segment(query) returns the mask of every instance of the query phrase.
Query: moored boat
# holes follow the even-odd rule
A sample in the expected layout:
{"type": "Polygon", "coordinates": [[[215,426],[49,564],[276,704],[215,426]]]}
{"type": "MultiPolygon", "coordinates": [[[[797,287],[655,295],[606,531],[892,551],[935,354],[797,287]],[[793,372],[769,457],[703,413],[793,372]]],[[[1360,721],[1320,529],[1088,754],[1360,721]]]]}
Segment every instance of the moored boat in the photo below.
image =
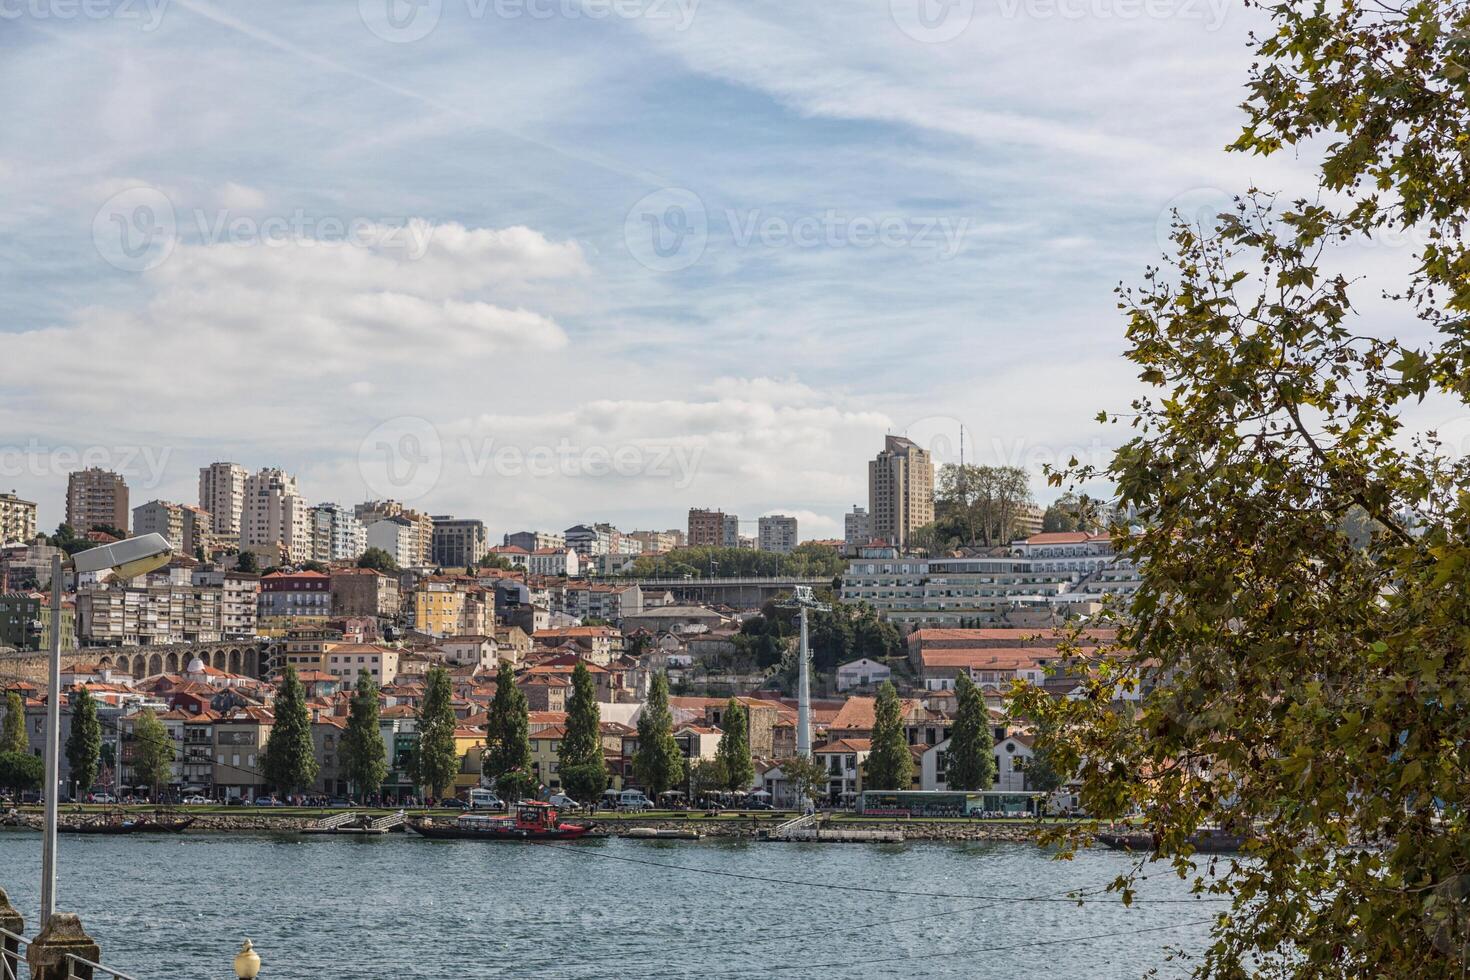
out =
{"type": "Polygon", "coordinates": [[[62,832],[76,834],[116,835],[137,833],[145,830],[146,820],[119,812],[108,814],[84,815],[72,820],[58,820],[58,830],[62,832]]]}
{"type": "Polygon", "coordinates": [[[589,824],[574,824],[560,821],[557,809],[546,802],[525,801],[515,806],[512,815],[502,817],[468,813],[461,816],[451,824],[439,823],[430,818],[405,824],[414,833],[432,839],[467,839],[509,841],[571,840],[606,836],[605,832],[589,824]]]}

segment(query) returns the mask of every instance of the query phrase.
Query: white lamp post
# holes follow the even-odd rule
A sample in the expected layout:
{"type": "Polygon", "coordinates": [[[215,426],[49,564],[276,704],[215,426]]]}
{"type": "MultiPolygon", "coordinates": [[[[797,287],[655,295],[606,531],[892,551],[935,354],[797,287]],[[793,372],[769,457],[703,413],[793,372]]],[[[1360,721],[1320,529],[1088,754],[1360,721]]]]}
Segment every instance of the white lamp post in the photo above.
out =
{"type": "Polygon", "coordinates": [[[172,554],[172,547],[162,535],[154,533],[79,552],[64,561],[60,553],[53,557],[51,591],[51,633],[45,753],[45,822],[43,840],[40,925],[44,928],[55,909],[56,849],[58,823],[60,694],[63,572],[68,567],[78,575],[110,570],[117,578],[128,579],[166,565],[172,554]]]}

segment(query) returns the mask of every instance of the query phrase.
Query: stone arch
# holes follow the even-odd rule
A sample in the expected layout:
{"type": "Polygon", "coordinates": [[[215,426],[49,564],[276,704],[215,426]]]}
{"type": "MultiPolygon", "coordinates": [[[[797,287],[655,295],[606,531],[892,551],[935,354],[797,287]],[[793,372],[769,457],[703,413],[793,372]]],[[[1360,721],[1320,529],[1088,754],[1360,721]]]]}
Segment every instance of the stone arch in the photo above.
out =
{"type": "Polygon", "coordinates": [[[178,653],[171,652],[166,655],[165,661],[166,665],[166,671],[170,673],[177,673],[179,670],[179,658],[178,653]]]}
{"type": "Polygon", "coordinates": [[[147,659],[147,675],[151,676],[159,674],[163,672],[163,660],[160,654],[151,654],[147,659]]]}
{"type": "Polygon", "coordinates": [[[211,666],[217,669],[221,670],[225,669],[226,659],[226,653],[222,650],[214,650],[210,655],[211,666]]]}
{"type": "Polygon", "coordinates": [[[259,651],[246,651],[245,656],[245,671],[251,676],[257,678],[261,676],[259,655],[259,651]]]}
{"type": "Polygon", "coordinates": [[[243,667],[242,654],[239,649],[231,649],[228,654],[228,669],[230,673],[237,674],[241,674],[243,667]]]}
{"type": "Polygon", "coordinates": [[[124,655],[119,655],[112,660],[112,667],[120,673],[128,673],[131,665],[128,656],[124,655]]]}

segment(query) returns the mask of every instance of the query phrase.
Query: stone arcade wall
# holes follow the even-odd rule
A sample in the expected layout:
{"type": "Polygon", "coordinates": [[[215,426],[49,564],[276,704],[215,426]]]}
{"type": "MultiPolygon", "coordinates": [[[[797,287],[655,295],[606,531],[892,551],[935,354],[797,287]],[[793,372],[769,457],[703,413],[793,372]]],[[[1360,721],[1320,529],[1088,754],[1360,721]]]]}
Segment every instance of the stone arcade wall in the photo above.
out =
{"type": "MultiPolygon", "coordinates": [[[[200,658],[206,665],[220,670],[260,678],[262,669],[269,666],[268,644],[248,641],[214,643],[124,647],[94,647],[64,651],[62,655],[63,666],[98,663],[116,668],[138,679],[156,674],[182,672],[194,657],[200,658]]],[[[44,652],[2,652],[0,656],[0,678],[20,679],[43,686],[47,677],[48,654],[44,652]]]]}

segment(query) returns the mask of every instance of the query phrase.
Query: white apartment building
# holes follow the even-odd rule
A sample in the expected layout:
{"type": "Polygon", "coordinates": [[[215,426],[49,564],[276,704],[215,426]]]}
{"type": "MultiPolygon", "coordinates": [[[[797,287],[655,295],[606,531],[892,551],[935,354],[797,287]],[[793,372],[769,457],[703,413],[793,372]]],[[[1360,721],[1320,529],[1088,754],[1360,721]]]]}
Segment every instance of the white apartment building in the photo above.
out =
{"type": "Polygon", "coordinates": [[[579,553],[568,548],[555,549],[549,548],[533,552],[525,557],[525,567],[530,575],[554,577],[559,576],[574,577],[580,573],[581,563],[579,553]]]}
{"type": "Polygon", "coordinates": [[[311,559],[313,550],[313,533],[311,516],[306,502],[300,495],[295,477],[278,469],[268,468],[246,477],[240,536],[242,548],[255,551],[269,559],[277,554],[292,562],[303,562],[311,559]]]}
{"type": "Polygon", "coordinates": [[[134,508],[132,514],[134,535],[158,533],[168,540],[175,553],[192,557],[199,550],[208,551],[212,544],[213,526],[212,516],[201,508],[159,500],[154,500],[134,508]]]}
{"type": "Polygon", "coordinates": [[[219,641],[222,637],[222,589],[203,586],[170,584],[165,586],[99,588],[83,590],[77,596],[78,637],[87,644],[125,646],[219,641]]]}
{"type": "Polygon", "coordinates": [[[320,562],[357,560],[367,548],[366,527],[359,521],[353,512],[335,503],[324,503],[311,507],[313,547],[311,557],[320,562]]]}
{"type": "Polygon", "coordinates": [[[554,532],[522,531],[503,535],[503,545],[518,547],[529,553],[544,548],[558,549],[567,547],[566,535],[554,532]]]}
{"type": "Polygon", "coordinates": [[[408,508],[398,501],[387,499],[359,504],[354,508],[356,517],[366,527],[391,518],[399,518],[405,521],[413,528],[414,536],[407,560],[399,563],[405,567],[419,567],[432,563],[433,551],[433,519],[428,515],[408,508]]]}
{"type": "Polygon", "coordinates": [[[230,462],[217,462],[201,468],[199,475],[199,507],[211,514],[213,534],[219,539],[238,540],[241,530],[247,473],[243,466],[230,462]]]}
{"type": "Polygon", "coordinates": [[[374,522],[366,527],[366,542],[368,548],[378,548],[388,553],[400,567],[410,567],[416,564],[419,553],[419,536],[415,524],[405,517],[395,516],[374,522]]]}
{"type": "Polygon", "coordinates": [[[37,505],[33,502],[21,499],[13,493],[0,493],[0,545],[29,542],[36,537],[36,517],[37,505]]]}
{"type": "Polygon", "coordinates": [[[326,672],[343,679],[344,688],[354,686],[360,674],[369,674],[380,688],[391,684],[398,674],[399,654],[397,650],[372,644],[326,644],[326,672]]]}
{"type": "Polygon", "coordinates": [[[757,548],[762,551],[781,553],[790,553],[798,544],[798,523],[796,518],[783,515],[769,515],[758,518],[757,548]]]}
{"type": "Polygon", "coordinates": [[[1057,610],[1100,601],[1110,594],[1128,594],[1139,585],[1137,570],[1130,561],[1115,554],[1109,537],[1078,532],[1035,535],[1012,544],[1006,556],[921,559],[900,557],[892,549],[851,560],[843,577],[842,602],[868,602],[890,621],[917,626],[959,626],[964,620],[999,624],[1012,610],[1049,607],[1057,610]]]}

